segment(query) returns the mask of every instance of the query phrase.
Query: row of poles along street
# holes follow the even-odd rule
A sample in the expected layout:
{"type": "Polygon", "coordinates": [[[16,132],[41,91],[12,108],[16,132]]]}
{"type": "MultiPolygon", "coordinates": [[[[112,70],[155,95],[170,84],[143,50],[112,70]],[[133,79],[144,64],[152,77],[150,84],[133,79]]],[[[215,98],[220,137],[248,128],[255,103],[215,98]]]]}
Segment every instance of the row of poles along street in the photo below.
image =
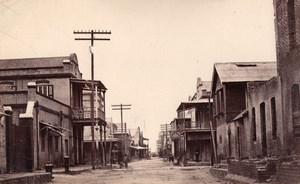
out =
{"type": "MultiPolygon", "coordinates": [[[[75,38],[75,40],[80,41],[90,41],[91,43],[90,49],[91,57],[91,132],[92,138],[91,157],[91,161],[92,169],[95,170],[95,131],[94,127],[95,127],[94,106],[94,94],[95,96],[94,87],[94,53],[93,49],[94,45],[94,41],[110,41],[110,38],[97,38],[94,36],[99,35],[106,35],[111,34],[111,31],[98,31],[92,30],[90,31],[76,31],[72,32],[75,34],[82,35],[90,35],[90,37],[80,38],[75,38]]],[[[130,110],[131,105],[129,104],[121,104],[119,105],[112,105],[112,110],[120,110],[121,114],[121,130],[122,140],[124,144],[124,152],[126,155],[126,142],[124,137],[123,126],[123,110],[130,110]]],[[[106,113],[105,108],[105,103],[104,106],[104,110],[106,113]]],[[[105,112],[104,114],[104,120],[105,118],[105,112]]]]}

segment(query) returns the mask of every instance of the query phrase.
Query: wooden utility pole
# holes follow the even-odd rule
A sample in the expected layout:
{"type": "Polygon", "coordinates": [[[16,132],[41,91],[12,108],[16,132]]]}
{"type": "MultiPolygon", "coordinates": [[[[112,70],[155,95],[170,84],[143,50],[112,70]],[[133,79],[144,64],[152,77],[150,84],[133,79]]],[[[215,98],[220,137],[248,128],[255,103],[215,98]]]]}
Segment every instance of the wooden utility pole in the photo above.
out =
{"type": "Polygon", "coordinates": [[[87,41],[91,41],[90,51],[91,53],[91,125],[92,143],[92,148],[91,159],[92,169],[95,170],[95,163],[94,142],[95,142],[94,137],[94,126],[95,122],[94,117],[94,55],[93,51],[94,41],[97,40],[108,41],[111,39],[107,38],[95,38],[94,35],[103,34],[111,34],[111,31],[97,31],[91,30],[93,31],[75,31],[72,33],[77,34],[86,34],[90,35],[90,38],[75,38],[75,40],[87,41]]]}
{"type": "Polygon", "coordinates": [[[217,157],[216,145],[215,140],[215,136],[212,124],[212,109],[211,104],[210,97],[208,98],[209,102],[209,120],[210,126],[211,136],[213,151],[214,158],[214,162],[212,162],[212,165],[215,165],[213,164],[218,162],[217,157]]]}
{"type": "MultiPolygon", "coordinates": [[[[130,110],[131,104],[122,104],[118,105],[112,105],[113,109],[112,107],[112,110],[120,110],[121,114],[121,130],[122,140],[124,143],[124,154],[126,154],[126,145],[127,147],[126,143],[127,145],[126,140],[127,140],[126,135],[125,136],[126,139],[124,139],[123,132],[123,110],[130,110]]],[[[125,134],[126,134],[126,128],[125,130],[125,134]]]]}
{"type": "Polygon", "coordinates": [[[162,143],[164,149],[165,147],[164,152],[164,158],[166,158],[167,159],[169,154],[169,150],[168,137],[168,130],[169,132],[170,130],[169,135],[171,135],[171,125],[169,124],[161,124],[160,127],[162,134],[163,132],[162,139],[162,143]]]}

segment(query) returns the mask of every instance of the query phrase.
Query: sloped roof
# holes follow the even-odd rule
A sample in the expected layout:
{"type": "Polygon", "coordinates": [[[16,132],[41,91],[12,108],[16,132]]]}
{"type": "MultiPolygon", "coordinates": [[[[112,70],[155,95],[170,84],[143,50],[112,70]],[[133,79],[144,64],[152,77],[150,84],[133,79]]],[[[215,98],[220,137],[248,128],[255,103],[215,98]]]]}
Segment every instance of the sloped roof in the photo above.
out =
{"type": "Polygon", "coordinates": [[[275,76],[277,76],[277,67],[276,62],[245,62],[241,63],[216,63],[215,65],[215,69],[222,83],[227,82],[237,82],[256,81],[265,81],[270,79],[275,76]]]}
{"type": "MultiPolygon", "coordinates": [[[[187,109],[193,107],[195,107],[202,104],[207,104],[209,103],[209,99],[207,98],[203,98],[205,99],[200,99],[192,101],[182,102],[180,104],[178,108],[177,107],[177,111],[182,110],[183,108],[187,109]]],[[[212,102],[212,99],[210,99],[210,102],[212,102]]]]}
{"type": "Polygon", "coordinates": [[[234,62],[232,63],[216,63],[214,64],[214,68],[212,82],[212,91],[214,90],[216,83],[217,77],[218,75],[221,83],[232,82],[240,82],[261,81],[267,81],[271,79],[273,77],[277,76],[277,66],[276,62],[234,62]]]}
{"type": "Polygon", "coordinates": [[[27,58],[7,59],[0,59],[0,70],[18,69],[35,68],[48,68],[59,67],[63,67],[63,61],[66,60],[71,60],[75,62],[78,65],[77,57],[76,54],[72,54],[69,56],[53,57],[33,58],[27,58]]]}
{"type": "MultiPolygon", "coordinates": [[[[76,83],[84,85],[91,85],[91,80],[80,79],[74,78],[72,78],[70,79],[71,83],[76,83]]],[[[94,80],[94,85],[95,85],[101,88],[102,89],[107,90],[107,89],[103,83],[99,80],[94,80]]]]}

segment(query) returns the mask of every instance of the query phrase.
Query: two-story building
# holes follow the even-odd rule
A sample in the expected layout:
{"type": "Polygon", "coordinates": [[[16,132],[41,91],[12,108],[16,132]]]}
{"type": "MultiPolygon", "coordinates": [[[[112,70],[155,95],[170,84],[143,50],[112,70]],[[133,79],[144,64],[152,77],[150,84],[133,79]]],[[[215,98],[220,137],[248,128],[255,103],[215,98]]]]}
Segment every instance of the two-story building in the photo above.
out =
{"type": "MultiPolygon", "coordinates": [[[[83,95],[83,91],[91,89],[91,82],[83,79],[79,69],[76,53],[69,56],[38,58],[14,59],[6,59],[0,60],[0,99],[5,106],[10,106],[12,110],[12,123],[6,128],[8,136],[7,145],[7,172],[33,171],[44,167],[46,163],[50,162],[56,167],[61,167],[65,156],[69,156],[71,164],[83,164],[83,127],[90,125],[91,121],[89,117],[84,116],[83,95]]],[[[106,89],[100,81],[94,83],[98,90],[104,93],[106,89]]],[[[97,120],[106,122],[102,116],[97,120]]]]}
{"type": "Polygon", "coordinates": [[[215,128],[210,120],[210,106],[212,103],[209,98],[210,96],[210,81],[202,81],[199,77],[197,80],[197,91],[189,101],[185,102],[181,102],[177,110],[177,117],[171,123],[172,152],[176,158],[182,159],[184,157],[185,160],[189,160],[205,162],[211,162],[212,156],[212,134],[215,130],[215,128]]]}
{"type": "Polygon", "coordinates": [[[133,158],[137,159],[146,158],[148,157],[148,150],[149,152],[148,141],[150,139],[145,138],[143,135],[143,131],[140,130],[140,127],[138,127],[135,131],[135,133],[131,136],[130,153],[130,157],[133,158]]]}
{"type": "MultiPolygon", "coordinates": [[[[216,140],[217,138],[217,150],[218,160],[224,160],[231,156],[233,152],[232,139],[232,132],[228,125],[233,121],[236,120],[236,117],[245,110],[248,106],[248,89],[247,87],[250,82],[260,85],[265,83],[273,77],[277,76],[276,66],[276,62],[246,62],[244,63],[216,63],[214,66],[212,82],[212,91],[211,95],[214,101],[213,106],[213,117],[216,123],[217,133],[216,140]]],[[[243,131],[243,122],[238,125],[240,131],[238,133],[241,138],[245,136],[243,131]]],[[[245,149],[241,147],[246,145],[243,144],[238,144],[240,145],[240,150],[245,149]]],[[[239,155],[242,156],[243,152],[239,155]]]]}

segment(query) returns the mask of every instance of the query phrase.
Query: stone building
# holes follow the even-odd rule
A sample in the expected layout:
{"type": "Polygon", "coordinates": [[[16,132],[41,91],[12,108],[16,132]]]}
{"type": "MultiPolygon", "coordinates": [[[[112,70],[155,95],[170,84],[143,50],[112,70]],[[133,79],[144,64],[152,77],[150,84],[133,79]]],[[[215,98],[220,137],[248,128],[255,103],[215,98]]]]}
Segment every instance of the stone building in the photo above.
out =
{"type": "MultiPolygon", "coordinates": [[[[83,100],[82,95],[84,90],[90,90],[91,82],[83,79],[79,69],[76,53],[69,56],[42,58],[14,59],[10,59],[0,60],[0,99],[5,106],[10,106],[12,110],[12,123],[6,128],[7,140],[6,138],[7,150],[7,172],[14,172],[31,171],[43,168],[47,162],[51,162],[56,167],[62,167],[64,156],[70,156],[70,163],[74,165],[83,163],[83,127],[89,125],[91,121],[87,111],[83,106],[83,100]]],[[[107,88],[100,82],[96,82],[96,85],[99,90],[104,92],[107,88]]],[[[101,116],[98,121],[106,121],[101,116]]]]}
{"type": "Polygon", "coordinates": [[[247,82],[246,94],[247,107],[228,124],[228,147],[229,151],[228,166],[228,172],[231,174],[235,174],[244,176],[255,179],[259,181],[264,181],[276,173],[276,168],[277,158],[281,155],[282,145],[282,111],[281,88],[280,77],[275,77],[265,82],[247,82]]]}
{"type": "Polygon", "coordinates": [[[280,77],[275,77],[265,83],[249,82],[247,85],[247,108],[237,116],[233,120],[229,125],[230,139],[231,137],[229,148],[231,148],[230,153],[230,157],[239,158],[253,158],[276,157],[281,154],[282,144],[282,108],[280,77]]]}
{"type": "Polygon", "coordinates": [[[247,135],[246,134],[243,122],[239,123],[237,115],[244,116],[248,112],[243,112],[248,106],[251,101],[249,103],[248,96],[249,98],[248,88],[251,83],[258,85],[264,83],[277,75],[276,68],[276,63],[272,62],[253,62],[249,63],[216,63],[214,67],[212,85],[212,91],[211,95],[213,99],[213,117],[216,124],[217,133],[216,137],[217,141],[217,153],[219,162],[226,159],[234,155],[242,158],[247,151],[246,146],[243,141],[246,140],[247,135]],[[238,131],[239,141],[238,145],[233,146],[235,142],[232,141],[234,138],[232,134],[238,131]],[[231,129],[232,121],[238,122],[236,126],[238,130],[233,126],[231,129]],[[236,148],[237,148],[238,155],[234,150],[236,148]],[[231,131],[233,127],[234,131],[231,131]]]}
{"type": "Polygon", "coordinates": [[[277,182],[282,183],[300,183],[300,169],[299,165],[300,145],[300,91],[299,87],[300,83],[300,66],[299,62],[300,56],[300,46],[300,0],[273,0],[275,19],[277,66],[276,68],[278,75],[270,80],[263,84],[255,83],[247,83],[248,93],[247,108],[233,119],[229,125],[231,141],[235,143],[231,148],[232,152],[232,158],[239,158],[247,160],[230,160],[228,167],[229,173],[258,178],[258,180],[268,178],[273,174],[277,182]]]}

